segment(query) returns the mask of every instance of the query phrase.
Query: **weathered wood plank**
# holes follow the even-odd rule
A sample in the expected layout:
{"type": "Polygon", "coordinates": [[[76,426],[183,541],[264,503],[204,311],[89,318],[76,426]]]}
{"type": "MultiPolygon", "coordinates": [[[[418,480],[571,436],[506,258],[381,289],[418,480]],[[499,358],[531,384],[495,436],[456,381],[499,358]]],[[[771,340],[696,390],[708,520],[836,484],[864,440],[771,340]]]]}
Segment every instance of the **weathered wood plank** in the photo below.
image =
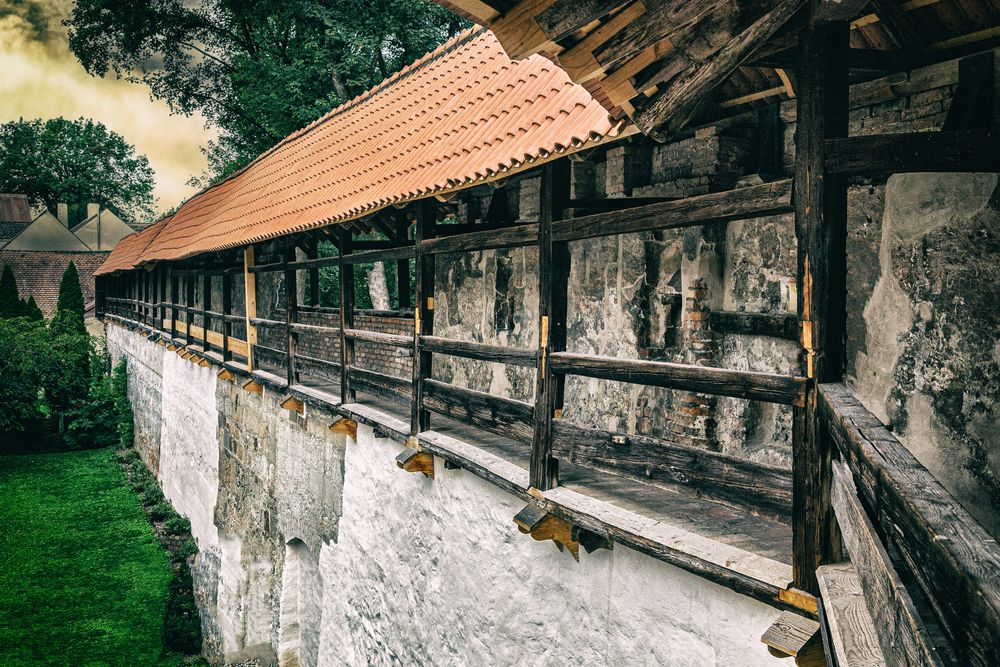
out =
{"type": "Polygon", "coordinates": [[[479,231],[440,237],[423,239],[419,242],[420,252],[428,255],[455,252],[467,252],[490,249],[522,246],[534,244],[538,241],[538,225],[534,223],[485,231],[479,231]]]}
{"type": "Polygon", "coordinates": [[[829,173],[848,173],[857,175],[908,172],[957,172],[1000,171],[1000,130],[956,130],[947,132],[920,132],[827,139],[825,166],[829,173]]]}
{"type": "Polygon", "coordinates": [[[532,424],[533,411],[531,404],[511,399],[503,398],[426,378],[424,382],[425,407],[437,413],[484,429],[519,442],[531,443],[533,431],[532,424]]]}
{"type": "Polygon", "coordinates": [[[819,624],[815,621],[791,612],[783,612],[779,617],[768,629],[760,639],[764,644],[788,656],[797,657],[804,652],[807,647],[818,640],[819,630],[819,624]]]}
{"type": "Polygon", "coordinates": [[[660,481],[689,487],[699,495],[737,506],[757,515],[764,515],[785,521],[790,520],[792,491],[791,470],[752,462],[736,457],[699,448],[683,446],[657,438],[635,435],[617,434],[576,425],[564,419],[555,419],[554,423],[553,454],[576,464],[630,475],[645,481],[660,481]]]}
{"type": "MultiPolygon", "coordinates": [[[[256,277],[251,271],[255,263],[254,248],[251,244],[244,249],[244,285],[245,307],[245,324],[247,335],[247,371],[254,371],[253,349],[257,342],[257,329],[250,321],[257,316],[256,301],[256,277]]],[[[177,286],[175,281],[172,300],[177,302],[177,286]]],[[[177,316],[175,309],[173,316],[175,320],[177,316]]]]}
{"type": "Polygon", "coordinates": [[[913,456],[905,446],[841,384],[822,384],[820,388],[820,416],[855,475],[861,495],[867,505],[879,510],[872,518],[901,554],[907,566],[930,603],[961,664],[989,666],[1000,653],[1000,546],[913,456]]]}
{"type": "Polygon", "coordinates": [[[678,389],[724,396],[728,396],[793,405],[801,405],[805,394],[806,380],[800,377],[732,370],[683,364],[570,353],[554,353],[548,357],[553,372],[580,375],[602,379],[678,389]]]}
{"type": "Polygon", "coordinates": [[[413,336],[409,336],[356,329],[348,329],[345,333],[346,337],[350,339],[380,345],[405,348],[412,348],[414,344],[413,336]]]}
{"type": "Polygon", "coordinates": [[[710,328],[717,333],[769,336],[795,341],[799,341],[799,324],[798,319],[795,315],[775,313],[760,313],[721,311],[712,311],[709,315],[710,328]]]}
{"type": "Polygon", "coordinates": [[[435,283],[435,258],[433,254],[425,252],[424,243],[432,240],[436,232],[437,214],[436,207],[432,200],[423,200],[418,205],[415,236],[416,257],[414,331],[414,355],[412,367],[412,380],[413,392],[411,410],[411,435],[416,435],[430,428],[430,414],[424,405],[424,384],[431,376],[433,359],[431,353],[422,349],[420,337],[433,334],[435,283]]]}
{"type": "Polygon", "coordinates": [[[792,181],[788,179],[764,184],[620,210],[553,222],[553,240],[567,241],[645,231],[678,228],[792,212],[791,198],[792,181]]]}
{"type": "Polygon", "coordinates": [[[837,667],[881,667],[886,664],[878,640],[878,632],[868,611],[857,572],[850,562],[822,566],[816,571],[826,623],[829,631],[830,643],[837,667]]]}
{"type": "Polygon", "coordinates": [[[541,30],[550,41],[558,41],[585,27],[590,23],[606,16],[632,0],[556,0],[552,5],[537,15],[535,20],[541,30]]]}
{"type": "Polygon", "coordinates": [[[345,259],[352,253],[353,234],[350,230],[342,227],[339,231],[339,256],[340,314],[341,400],[342,404],[355,402],[356,396],[351,386],[351,378],[348,373],[348,369],[354,364],[355,356],[354,342],[346,338],[346,330],[354,328],[354,307],[355,299],[354,266],[345,259]]]}
{"type": "Polygon", "coordinates": [[[408,406],[410,402],[412,389],[410,380],[370,370],[353,366],[348,368],[348,374],[353,384],[364,391],[393,400],[408,406]]]}
{"type": "Polygon", "coordinates": [[[512,365],[532,367],[536,364],[538,355],[536,350],[509,347],[447,338],[435,336],[420,336],[420,342],[421,348],[428,352],[443,354],[489,362],[502,363],[512,365]]]}
{"type": "Polygon", "coordinates": [[[944,665],[931,643],[926,629],[918,614],[911,598],[904,586],[859,499],[849,468],[839,460],[833,466],[832,502],[846,547],[857,570],[867,606],[880,630],[879,638],[883,654],[891,664],[911,665],[944,665]]]}

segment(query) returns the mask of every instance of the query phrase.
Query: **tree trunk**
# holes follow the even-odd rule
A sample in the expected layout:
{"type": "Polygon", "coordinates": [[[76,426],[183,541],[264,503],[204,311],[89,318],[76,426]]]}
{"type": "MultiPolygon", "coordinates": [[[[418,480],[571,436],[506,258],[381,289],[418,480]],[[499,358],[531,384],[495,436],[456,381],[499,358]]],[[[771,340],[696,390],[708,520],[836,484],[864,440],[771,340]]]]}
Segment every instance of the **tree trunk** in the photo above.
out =
{"type": "Polygon", "coordinates": [[[390,310],[390,303],[385,273],[384,265],[380,262],[374,264],[368,272],[368,284],[369,292],[373,308],[377,310],[390,310]]]}

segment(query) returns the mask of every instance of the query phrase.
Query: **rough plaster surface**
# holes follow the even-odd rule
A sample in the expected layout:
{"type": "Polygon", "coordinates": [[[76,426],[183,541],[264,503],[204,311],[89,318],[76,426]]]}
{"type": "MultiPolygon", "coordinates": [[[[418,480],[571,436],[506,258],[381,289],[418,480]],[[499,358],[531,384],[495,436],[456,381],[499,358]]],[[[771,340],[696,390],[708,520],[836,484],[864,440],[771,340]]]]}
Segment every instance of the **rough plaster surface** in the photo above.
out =
{"type": "Polygon", "coordinates": [[[325,597],[319,656],[323,664],[378,665],[407,664],[462,665],[638,664],[647,665],[763,665],[777,662],[758,639],[778,614],[776,610],[617,544],[613,551],[581,552],[579,564],[549,542],[536,542],[521,534],[511,520],[524,503],[468,472],[445,470],[438,460],[435,479],[401,473],[392,461],[402,446],[373,436],[370,428],[360,426],[357,444],[349,440],[339,541],[325,545],[319,558],[325,597]]]}
{"type": "Polygon", "coordinates": [[[109,327],[109,346],[114,354],[128,356],[132,384],[158,384],[165,402],[143,400],[152,393],[144,390],[131,395],[138,425],[160,421],[161,483],[176,508],[190,518],[200,552],[193,566],[197,601],[202,612],[206,656],[215,664],[346,665],[597,664],[700,665],[760,665],[775,662],[758,639],[778,614],[774,609],[624,547],[582,555],[579,564],[549,543],[536,542],[519,532],[511,520],[524,503],[466,471],[445,471],[439,460],[435,481],[401,472],[392,460],[402,447],[361,426],[357,442],[326,430],[334,415],[307,407],[304,419],[278,406],[282,396],[267,390],[262,398],[216,376],[119,327],[109,327]],[[137,363],[151,356],[161,358],[160,376],[137,363]]]}

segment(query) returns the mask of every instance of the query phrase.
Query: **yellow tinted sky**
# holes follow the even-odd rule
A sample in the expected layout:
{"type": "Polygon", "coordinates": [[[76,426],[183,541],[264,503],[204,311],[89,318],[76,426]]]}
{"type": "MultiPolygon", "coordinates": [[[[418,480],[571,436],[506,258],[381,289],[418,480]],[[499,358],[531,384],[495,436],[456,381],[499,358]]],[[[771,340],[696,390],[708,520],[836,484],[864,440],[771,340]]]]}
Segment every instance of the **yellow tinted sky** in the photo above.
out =
{"type": "Polygon", "coordinates": [[[69,50],[65,30],[59,22],[69,15],[72,3],[65,0],[48,0],[34,4],[37,10],[28,21],[25,3],[0,0],[0,123],[21,118],[88,117],[104,123],[108,128],[122,135],[141,153],[147,155],[156,175],[156,208],[161,211],[169,209],[194,192],[185,182],[203,171],[206,162],[198,148],[213,137],[201,118],[171,115],[164,102],[151,101],[147,87],[110,78],[100,79],[89,76],[69,50]]]}

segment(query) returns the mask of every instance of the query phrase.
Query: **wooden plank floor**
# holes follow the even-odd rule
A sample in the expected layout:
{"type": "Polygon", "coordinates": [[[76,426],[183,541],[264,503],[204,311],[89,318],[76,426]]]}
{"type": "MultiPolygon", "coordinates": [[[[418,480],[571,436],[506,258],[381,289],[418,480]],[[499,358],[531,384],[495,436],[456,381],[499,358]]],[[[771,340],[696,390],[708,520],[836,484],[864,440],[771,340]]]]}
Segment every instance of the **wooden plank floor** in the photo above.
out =
{"type": "MultiPolygon", "coordinates": [[[[746,511],[684,493],[682,488],[674,489],[648,484],[640,480],[561,461],[560,470],[561,485],[585,495],[732,546],[787,564],[791,563],[792,537],[790,524],[754,515],[746,511]]],[[[432,413],[431,420],[432,430],[465,442],[502,458],[527,470],[530,454],[529,446],[432,413]]],[[[409,406],[358,391],[357,402],[409,423],[409,406]]],[[[338,384],[300,374],[300,384],[314,391],[323,392],[339,402],[340,389],[338,384]]],[[[262,364],[260,368],[282,379],[285,375],[285,369],[262,364]]]]}

